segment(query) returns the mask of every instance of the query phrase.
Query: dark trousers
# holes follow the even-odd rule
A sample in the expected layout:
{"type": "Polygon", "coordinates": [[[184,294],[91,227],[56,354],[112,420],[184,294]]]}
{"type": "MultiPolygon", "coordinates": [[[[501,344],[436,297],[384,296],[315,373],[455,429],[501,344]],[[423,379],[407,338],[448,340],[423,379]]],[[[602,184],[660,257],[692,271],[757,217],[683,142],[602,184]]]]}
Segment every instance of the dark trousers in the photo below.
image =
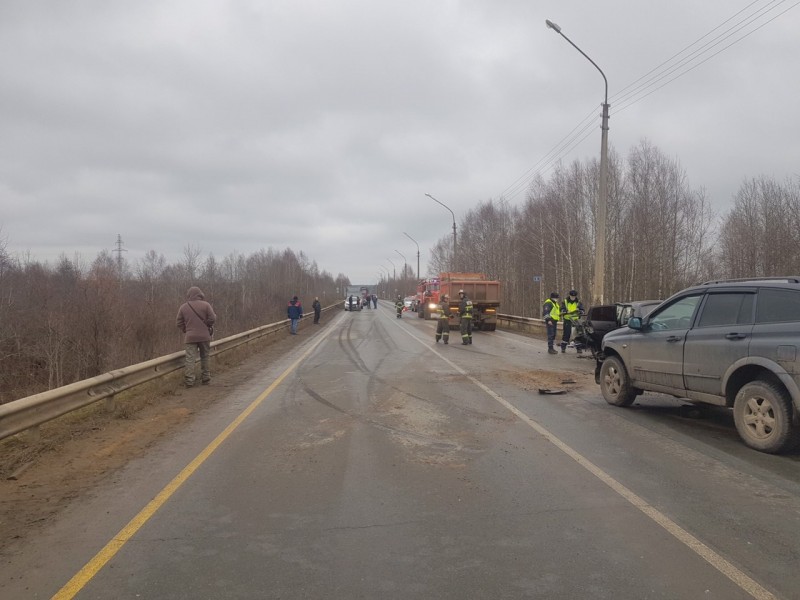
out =
{"type": "Polygon", "coordinates": [[[314,314],[314,318],[313,322],[314,324],[318,324],[320,319],[320,312],[322,311],[316,311],[315,309],[314,314]]]}
{"type": "Polygon", "coordinates": [[[572,327],[572,322],[568,319],[564,319],[563,324],[563,329],[561,345],[562,350],[566,349],[571,337],[572,327]]]}
{"type": "Polygon", "coordinates": [[[436,334],[435,338],[437,342],[443,338],[446,344],[449,340],[449,323],[448,319],[444,319],[440,318],[437,322],[436,334]]]}
{"type": "Polygon", "coordinates": [[[462,317],[460,323],[460,331],[462,339],[463,344],[472,344],[472,319],[462,317]]]}
{"type": "Polygon", "coordinates": [[[557,321],[547,319],[546,323],[547,339],[548,348],[553,348],[555,340],[557,333],[557,321]]]}

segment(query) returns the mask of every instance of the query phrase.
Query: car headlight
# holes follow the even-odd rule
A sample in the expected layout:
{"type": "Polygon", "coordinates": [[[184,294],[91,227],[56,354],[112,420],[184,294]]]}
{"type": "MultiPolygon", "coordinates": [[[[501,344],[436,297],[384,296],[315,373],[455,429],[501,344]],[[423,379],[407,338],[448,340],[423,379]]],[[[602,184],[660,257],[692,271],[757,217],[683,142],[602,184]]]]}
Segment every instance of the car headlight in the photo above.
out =
{"type": "Polygon", "coordinates": [[[429,303],[428,308],[432,310],[435,309],[437,305],[433,303],[429,303]]]}

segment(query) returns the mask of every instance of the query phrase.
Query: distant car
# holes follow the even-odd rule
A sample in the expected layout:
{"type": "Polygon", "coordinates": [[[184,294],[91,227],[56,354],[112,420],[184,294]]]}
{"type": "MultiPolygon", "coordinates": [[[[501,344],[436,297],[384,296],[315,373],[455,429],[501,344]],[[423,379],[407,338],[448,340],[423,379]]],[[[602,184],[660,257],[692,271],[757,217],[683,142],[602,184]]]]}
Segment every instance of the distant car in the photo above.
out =
{"type": "Polygon", "coordinates": [[[352,298],[352,305],[348,296],[344,301],[344,310],[358,311],[362,310],[361,298],[357,296],[353,295],[352,298]]]}
{"type": "Polygon", "coordinates": [[[404,308],[407,310],[411,310],[413,306],[415,300],[415,296],[409,296],[404,298],[404,308]]]}

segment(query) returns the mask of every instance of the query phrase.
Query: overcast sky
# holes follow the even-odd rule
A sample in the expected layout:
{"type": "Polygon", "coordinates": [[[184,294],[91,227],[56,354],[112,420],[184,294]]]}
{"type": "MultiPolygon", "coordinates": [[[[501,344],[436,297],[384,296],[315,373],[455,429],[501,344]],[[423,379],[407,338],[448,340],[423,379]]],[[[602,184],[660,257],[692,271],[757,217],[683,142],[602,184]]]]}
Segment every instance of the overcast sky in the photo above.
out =
{"type": "MultiPolygon", "coordinates": [[[[601,67],[609,80],[610,146],[622,156],[644,139],[681,164],[692,188],[704,187],[716,210],[726,212],[743,179],[763,175],[782,181],[800,176],[800,9],[797,0],[550,1],[524,0],[241,0],[92,0],[1,0],[0,5],[0,236],[10,254],[54,262],[62,252],[91,262],[101,250],[113,250],[119,233],[132,263],[152,249],[175,263],[189,244],[220,259],[234,252],[247,255],[265,248],[301,250],[334,276],[341,271],[355,283],[373,282],[383,267],[402,266],[401,252],[416,268],[416,247],[403,231],[420,243],[424,275],[430,246],[453,230],[450,213],[424,195],[430,193],[461,216],[481,202],[506,194],[515,205],[524,202],[524,192],[511,187],[588,117],[599,115],[604,89],[600,73],[564,39],[544,24],[548,18],[601,67]],[[639,100],[619,96],[624,88],[703,37],[692,49],[700,61],[720,52],[688,73],[689,63],[658,83],[686,74],[639,100]],[[735,33],[724,32],[750,14],[755,19],[735,33]]],[[[565,163],[600,156],[599,119],[580,144],[556,153],[565,163]]]]}

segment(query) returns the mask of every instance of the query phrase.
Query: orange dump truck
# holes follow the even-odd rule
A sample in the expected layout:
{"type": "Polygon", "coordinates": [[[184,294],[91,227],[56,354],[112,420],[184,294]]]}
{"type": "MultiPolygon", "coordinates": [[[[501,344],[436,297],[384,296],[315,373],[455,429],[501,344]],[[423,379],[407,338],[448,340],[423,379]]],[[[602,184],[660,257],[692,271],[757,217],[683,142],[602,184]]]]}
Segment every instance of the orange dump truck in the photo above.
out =
{"type": "Polygon", "coordinates": [[[460,324],[460,318],[457,313],[460,300],[458,293],[462,288],[473,304],[473,328],[485,331],[492,331],[496,330],[497,314],[500,303],[500,282],[495,280],[489,280],[485,274],[477,273],[444,272],[439,275],[439,294],[447,294],[450,307],[450,328],[458,328],[460,324]]]}

